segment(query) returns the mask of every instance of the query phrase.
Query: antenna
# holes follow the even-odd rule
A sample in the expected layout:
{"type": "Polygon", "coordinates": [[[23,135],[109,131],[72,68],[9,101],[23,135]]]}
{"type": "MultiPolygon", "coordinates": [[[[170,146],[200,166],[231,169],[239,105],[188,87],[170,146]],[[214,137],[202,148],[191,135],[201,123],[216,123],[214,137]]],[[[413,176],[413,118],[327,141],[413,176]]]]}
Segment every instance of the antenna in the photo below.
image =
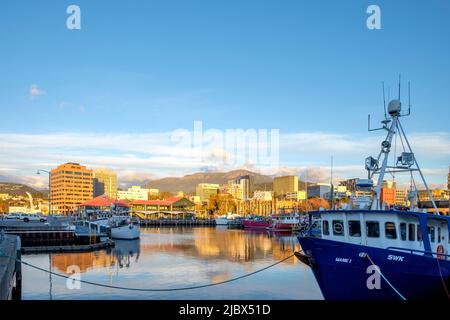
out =
{"type": "Polygon", "coordinates": [[[408,115],[410,115],[411,105],[410,90],[410,81],[408,81],[408,115]]]}
{"type": "Polygon", "coordinates": [[[400,102],[401,92],[401,74],[399,74],[399,78],[398,89],[398,99],[400,102]]]}
{"type": "Polygon", "coordinates": [[[387,119],[386,106],[385,91],[384,80],[382,83],[383,97],[384,111],[385,119],[387,119]]]}

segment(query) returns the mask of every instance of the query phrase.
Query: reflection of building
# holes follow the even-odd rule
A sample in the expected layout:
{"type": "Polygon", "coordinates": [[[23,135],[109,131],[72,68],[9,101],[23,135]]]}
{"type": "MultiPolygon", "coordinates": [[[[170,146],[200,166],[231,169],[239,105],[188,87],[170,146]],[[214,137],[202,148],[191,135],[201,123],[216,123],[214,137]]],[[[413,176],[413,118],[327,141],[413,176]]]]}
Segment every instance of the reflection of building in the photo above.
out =
{"type": "Polygon", "coordinates": [[[277,197],[282,197],[286,195],[287,193],[296,192],[298,191],[298,177],[296,176],[283,176],[281,177],[275,177],[273,181],[273,187],[274,195],[277,197]]]}
{"type": "Polygon", "coordinates": [[[67,163],[59,166],[51,171],[51,189],[52,211],[57,213],[64,214],[69,212],[73,212],[78,205],[87,200],[92,199],[93,193],[93,175],[92,171],[77,163],[67,163]]]}
{"type": "Polygon", "coordinates": [[[120,200],[147,200],[149,199],[149,195],[150,189],[142,188],[139,186],[131,186],[133,187],[126,189],[128,190],[121,190],[117,191],[117,198],[120,200]]]}
{"type": "Polygon", "coordinates": [[[219,188],[219,184],[218,184],[201,183],[197,185],[196,190],[196,196],[200,196],[200,201],[204,202],[208,202],[210,198],[211,195],[215,195],[218,194],[219,188]]]}
{"type": "Polygon", "coordinates": [[[114,200],[117,196],[117,175],[114,171],[107,169],[93,169],[93,187],[94,197],[106,195],[114,200]]]}

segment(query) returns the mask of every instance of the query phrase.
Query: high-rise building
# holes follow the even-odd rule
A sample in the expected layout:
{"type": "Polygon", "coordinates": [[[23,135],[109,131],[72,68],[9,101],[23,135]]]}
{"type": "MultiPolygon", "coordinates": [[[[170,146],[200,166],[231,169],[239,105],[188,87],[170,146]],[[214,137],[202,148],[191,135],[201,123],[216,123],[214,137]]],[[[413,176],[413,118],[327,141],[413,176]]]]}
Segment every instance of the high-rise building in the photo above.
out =
{"type": "Polygon", "coordinates": [[[273,188],[274,194],[276,197],[285,196],[287,193],[296,192],[298,191],[298,177],[296,176],[280,176],[282,177],[278,177],[274,178],[273,183],[273,188]]]}
{"type": "Polygon", "coordinates": [[[324,199],[331,194],[331,185],[326,183],[317,183],[317,184],[310,186],[308,186],[307,195],[308,198],[317,198],[319,197],[324,199]]]}
{"type": "Polygon", "coordinates": [[[50,171],[51,204],[52,206],[52,213],[66,214],[73,213],[78,205],[93,198],[93,175],[92,171],[77,163],[70,163],[70,162],[61,165],[50,171]]]}
{"type": "Polygon", "coordinates": [[[253,182],[253,178],[249,175],[243,175],[245,176],[241,176],[235,181],[241,186],[242,194],[242,199],[245,200],[249,200],[252,196],[253,182]]]}
{"type": "Polygon", "coordinates": [[[131,186],[133,187],[126,189],[128,190],[121,190],[117,191],[117,199],[120,200],[145,200],[145,201],[149,200],[149,197],[150,189],[142,188],[139,186],[131,186]]]}
{"type": "Polygon", "coordinates": [[[101,168],[103,169],[93,169],[93,188],[94,198],[103,195],[105,195],[112,199],[117,199],[117,175],[114,171],[107,169],[101,168]]]}
{"type": "Polygon", "coordinates": [[[205,202],[209,201],[211,195],[215,194],[219,194],[218,193],[220,187],[219,184],[218,184],[201,183],[197,185],[196,190],[196,196],[200,196],[200,201],[205,202]]]}

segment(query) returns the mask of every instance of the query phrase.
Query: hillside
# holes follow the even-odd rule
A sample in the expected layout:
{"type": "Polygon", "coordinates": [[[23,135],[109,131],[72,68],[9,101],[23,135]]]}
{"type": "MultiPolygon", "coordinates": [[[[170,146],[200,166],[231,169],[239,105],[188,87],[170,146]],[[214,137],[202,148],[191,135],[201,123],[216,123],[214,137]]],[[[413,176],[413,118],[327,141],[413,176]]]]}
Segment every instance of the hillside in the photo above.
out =
{"type": "Polygon", "coordinates": [[[16,183],[0,182],[0,193],[5,193],[15,195],[20,195],[25,196],[27,191],[28,192],[34,196],[43,196],[43,192],[38,191],[28,186],[22,184],[16,183]]]}

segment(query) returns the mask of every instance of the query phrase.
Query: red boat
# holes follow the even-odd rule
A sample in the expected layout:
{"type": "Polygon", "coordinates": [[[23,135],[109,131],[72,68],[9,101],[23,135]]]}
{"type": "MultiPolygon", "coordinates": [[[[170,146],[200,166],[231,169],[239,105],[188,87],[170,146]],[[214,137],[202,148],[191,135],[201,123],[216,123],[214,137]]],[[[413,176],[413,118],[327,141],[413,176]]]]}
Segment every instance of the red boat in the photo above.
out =
{"type": "Polygon", "coordinates": [[[262,218],[253,218],[249,219],[246,219],[243,221],[243,225],[245,229],[265,229],[270,226],[270,221],[266,219],[262,218]]]}
{"type": "Polygon", "coordinates": [[[273,231],[288,231],[297,230],[299,227],[300,220],[298,214],[291,214],[287,215],[285,214],[281,214],[283,215],[274,216],[272,222],[268,228],[266,229],[273,231]]]}

